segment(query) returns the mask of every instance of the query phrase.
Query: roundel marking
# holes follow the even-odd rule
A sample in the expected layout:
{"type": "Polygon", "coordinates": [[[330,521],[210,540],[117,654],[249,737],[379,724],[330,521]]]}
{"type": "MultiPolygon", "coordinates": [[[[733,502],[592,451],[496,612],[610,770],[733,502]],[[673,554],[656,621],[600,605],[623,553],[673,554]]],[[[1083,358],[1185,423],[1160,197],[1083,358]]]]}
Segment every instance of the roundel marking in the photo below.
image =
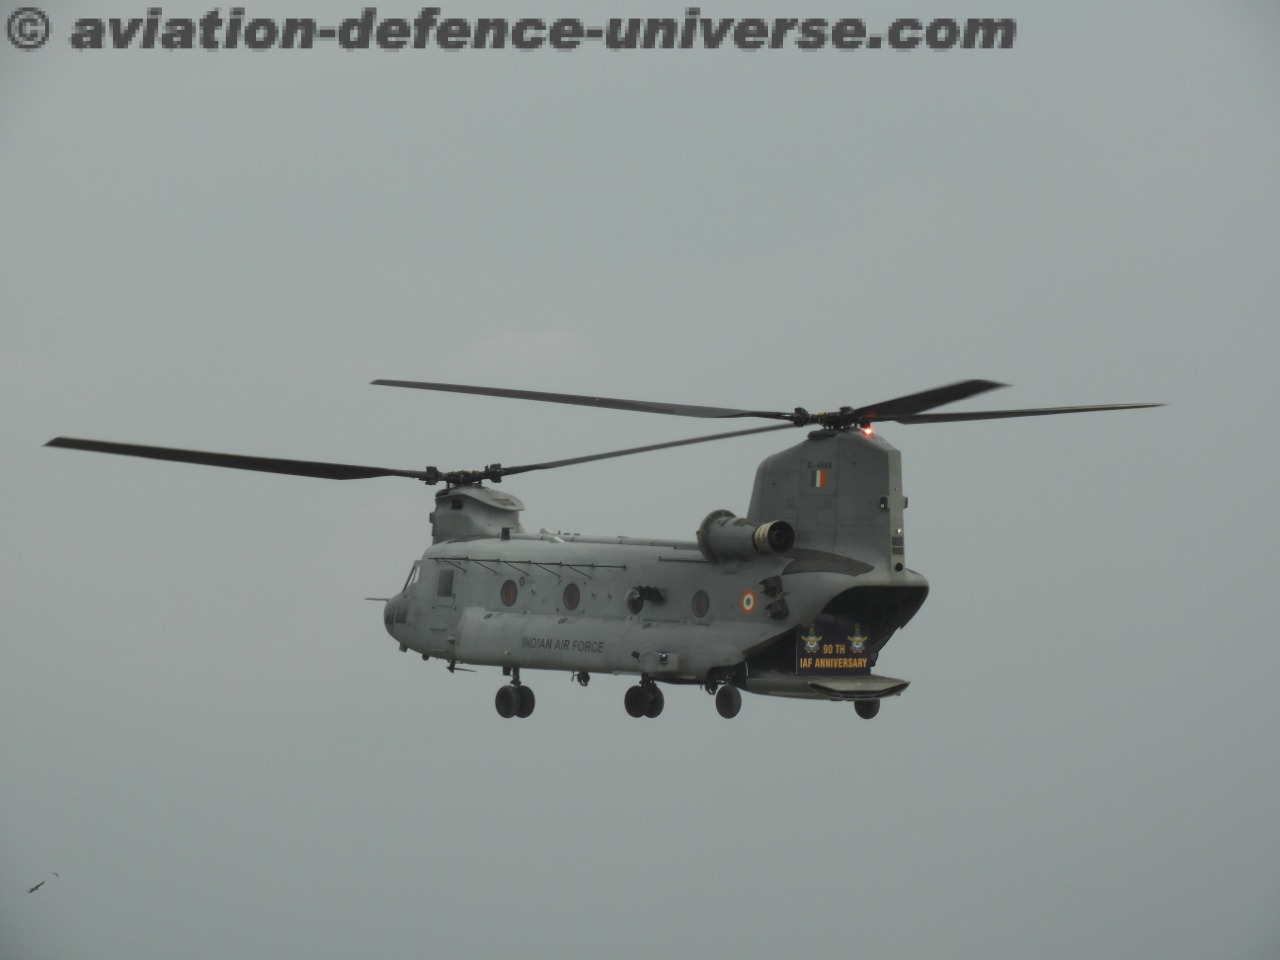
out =
{"type": "Polygon", "coordinates": [[[748,588],[743,594],[740,603],[743,612],[749,614],[754,612],[757,602],[757,596],[754,590],[748,588]]]}

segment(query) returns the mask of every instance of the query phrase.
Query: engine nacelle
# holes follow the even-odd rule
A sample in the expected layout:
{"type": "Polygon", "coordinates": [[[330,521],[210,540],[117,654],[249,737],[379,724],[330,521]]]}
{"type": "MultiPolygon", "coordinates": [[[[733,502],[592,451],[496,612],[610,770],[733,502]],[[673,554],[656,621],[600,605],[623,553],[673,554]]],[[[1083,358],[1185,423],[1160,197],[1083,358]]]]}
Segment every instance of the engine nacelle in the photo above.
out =
{"type": "Polygon", "coordinates": [[[708,561],[746,560],[761,554],[785,553],[795,544],[794,528],[784,520],[758,524],[745,518],[736,517],[728,510],[717,510],[708,515],[697,532],[697,542],[702,553],[708,561]]]}

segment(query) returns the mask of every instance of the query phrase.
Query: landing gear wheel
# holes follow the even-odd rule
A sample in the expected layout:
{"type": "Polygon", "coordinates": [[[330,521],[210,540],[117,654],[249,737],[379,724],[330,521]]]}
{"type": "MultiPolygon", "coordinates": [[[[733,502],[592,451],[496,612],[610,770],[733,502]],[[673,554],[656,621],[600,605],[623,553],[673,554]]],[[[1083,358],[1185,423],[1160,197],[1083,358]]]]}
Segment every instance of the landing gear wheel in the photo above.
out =
{"type": "Polygon", "coordinates": [[[530,716],[534,710],[535,704],[535,696],[530,687],[523,686],[515,687],[517,704],[515,713],[518,718],[526,718],[530,716]]]}
{"type": "Polygon", "coordinates": [[[661,689],[654,685],[648,689],[648,704],[643,715],[649,718],[655,718],[659,716],[663,709],[665,700],[664,695],[661,689]]]}
{"type": "Polygon", "coordinates": [[[721,716],[727,719],[735,717],[741,709],[741,693],[737,688],[730,685],[725,685],[718,690],[715,696],[717,710],[721,716]]]}
{"type": "Polygon", "coordinates": [[[867,719],[872,719],[878,714],[880,707],[880,699],[872,699],[870,700],[858,700],[854,702],[855,710],[860,718],[867,719]]]}
{"type": "Polygon", "coordinates": [[[495,697],[495,704],[498,714],[504,718],[511,718],[516,714],[518,705],[518,696],[516,692],[517,688],[510,685],[506,685],[499,688],[495,697]]]}
{"type": "Polygon", "coordinates": [[[627,690],[624,699],[624,705],[627,713],[631,716],[637,718],[645,716],[649,707],[650,699],[649,693],[642,685],[635,685],[627,690]]]}

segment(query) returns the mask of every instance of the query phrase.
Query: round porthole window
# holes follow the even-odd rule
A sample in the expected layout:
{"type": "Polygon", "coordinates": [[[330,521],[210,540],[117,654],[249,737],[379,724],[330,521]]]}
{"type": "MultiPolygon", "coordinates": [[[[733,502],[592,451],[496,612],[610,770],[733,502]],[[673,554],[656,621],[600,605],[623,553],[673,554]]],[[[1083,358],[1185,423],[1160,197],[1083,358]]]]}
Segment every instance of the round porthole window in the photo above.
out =
{"type": "Polygon", "coordinates": [[[570,583],[564,589],[562,597],[563,604],[566,609],[571,611],[577,608],[581,599],[581,594],[579,586],[575,583],[570,583]]]}
{"type": "Polygon", "coordinates": [[[706,617],[709,611],[710,602],[709,597],[706,591],[699,590],[693,595],[692,606],[695,617],[702,618],[706,617]]]}
{"type": "Polygon", "coordinates": [[[514,605],[518,597],[518,588],[516,584],[513,580],[507,580],[502,585],[500,594],[501,600],[504,605],[509,607],[514,605]]]}

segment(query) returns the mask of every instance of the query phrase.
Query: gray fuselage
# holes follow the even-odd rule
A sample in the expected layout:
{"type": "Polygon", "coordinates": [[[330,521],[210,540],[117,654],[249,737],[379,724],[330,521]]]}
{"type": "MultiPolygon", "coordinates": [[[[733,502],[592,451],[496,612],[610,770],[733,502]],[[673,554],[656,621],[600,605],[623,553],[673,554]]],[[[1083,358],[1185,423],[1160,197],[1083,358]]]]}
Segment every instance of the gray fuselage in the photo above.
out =
{"type": "Polygon", "coordinates": [[[519,523],[520,501],[481,485],[453,487],[438,494],[432,518],[434,541],[416,564],[402,591],[386,603],[386,630],[406,649],[454,663],[589,673],[639,674],[652,680],[682,683],[729,683],[758,693],[838,699],[878,697],[900,692],[907,684],[870,674],[886,641],[915,614],[927,593],[927,581],[905,565],[899,454],[889,443],[858,431],[817,431],[800,444],[766,459],[758,469],[748,521],[728,520],[727,510],[711,514],[695,542],[524,533],[519,523]],[[750,531],[775,520],[794,529],[794,543],[779,553],[750,531]],[[734,541],[731,528],[717,541],[716,525],[749,525],[734,541]]]}

